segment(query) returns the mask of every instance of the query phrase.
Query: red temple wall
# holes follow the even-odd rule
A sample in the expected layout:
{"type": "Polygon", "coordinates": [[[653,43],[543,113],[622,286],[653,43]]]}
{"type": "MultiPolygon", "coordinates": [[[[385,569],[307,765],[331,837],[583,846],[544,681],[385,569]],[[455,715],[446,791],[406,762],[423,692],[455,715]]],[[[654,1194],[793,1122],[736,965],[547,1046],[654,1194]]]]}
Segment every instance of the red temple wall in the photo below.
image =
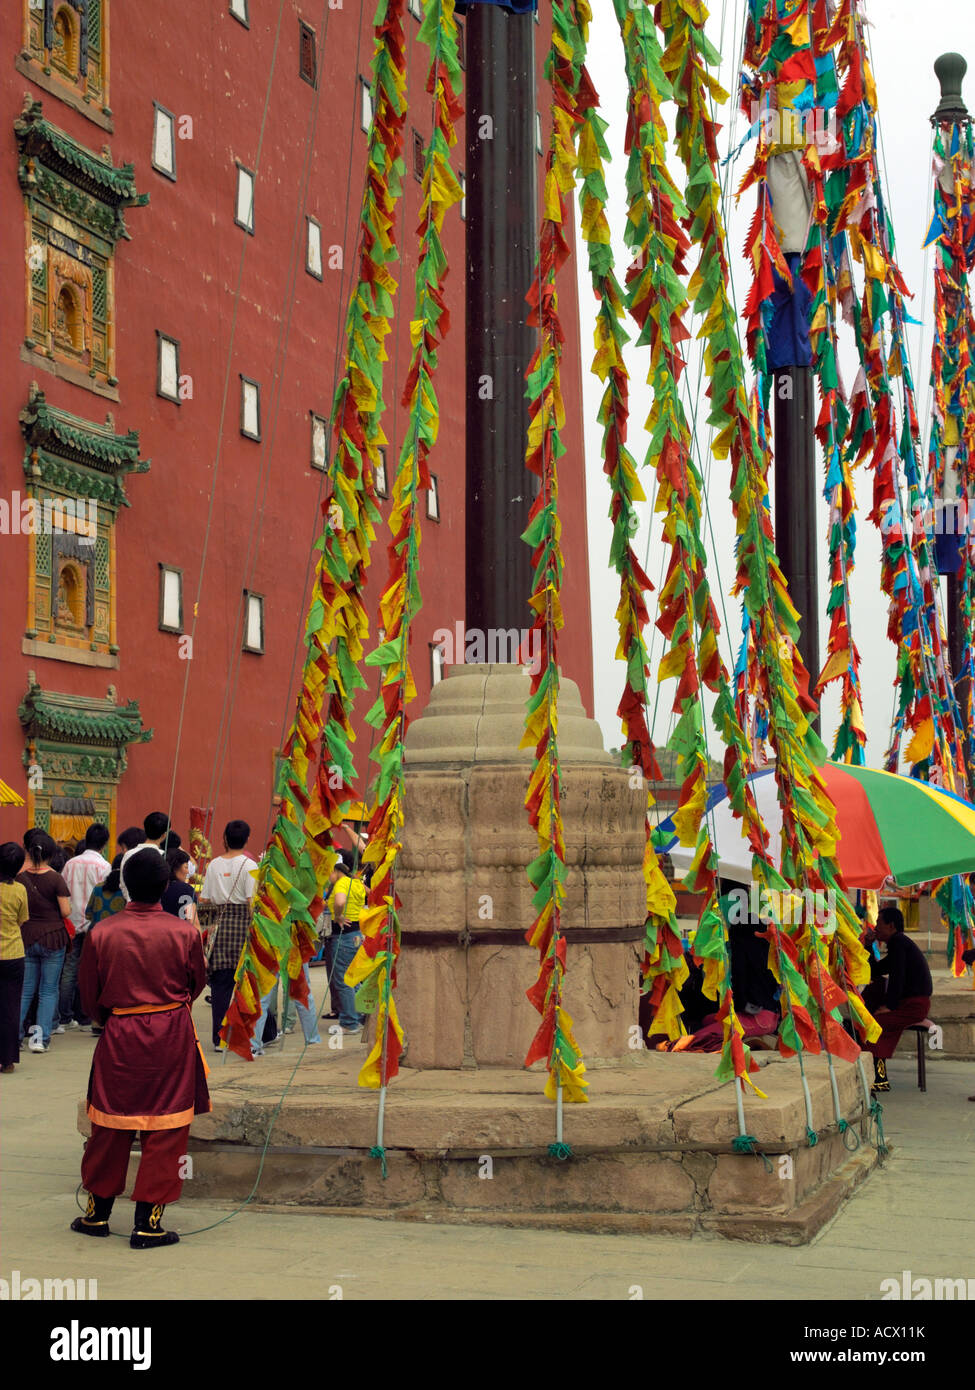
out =
{"type": "MultiPolygon", "coordinates": [[[[312,542],[319,530],[323,476],[311,466],[310,410],[328,417],[341,342],[339,310],[357,266],[354,248],[367,142],[359,124],[358,74],[370,71],[371,19],[351,5],[330,12],[324,45],[319,42],[319,92],[299,77],[298,16],[316,26],[322,5],[286,6],[266,115],[264,109],[278,10],[252,1],[249,30],[229,15],[227,5],[182,0],[158,7],[110,4],[110,102],[115,130],[110,134],[12,68],[22,43],[20,4],[5,5],[0,20],[0,49],[7,74],[2,86],[0,258],[5,284],[0,331],[4,382],[0,429],[0,496],[25,491],[18,414],[36,380],[50,404],[100,423],[111,410],[117,433],[136,428],[151,471],[125,479],[128,500],[116,523],[118,669],[96,668],[22,653],[28,597],[27,538],[3,535],[0,595],[0,776],[24,793],[23,732],[16,712],[32,669],[43,689],[102,698],[113,685],[121,702],[137,699],[152,741],[131,746],[118,797],[118,828],[169,805],[175,770],[173,824],[186,837],[190,804],[216,803],[216,825],[235,815],[249,820],[256,846],[268,826],[272,762],[297,691],[312,542]],[[109,401],[20,360],[24,335],[25,227],[12,125],[27,92],[43,101],[45,118],[96,153],[108,142],[115,163],[134,162],[137,188],[152,201],[125,214],[131,240],[119,241],[115,261],[115,321],[119,402],[109,401]],[[184,631],[191,632],[204,545],[206,555],[191,662],[180,658],[180,636],[158,630],[160,562],[183,569],[184,631]],[[175,182],[150,167],[153,100],[192,124],[192,139],[177,139],[175,182]],[[156,392],[158,330],[180,342],[179,373],[191,378],[192,396],[176,405],[156,392]],[[265,595],[265,653],[240,652],[240,599],[244,587],[265,595]],[[236,160],[254,170],[264,121],[252,237],[234,223],[236,160]],[[260,382],[262,442],[250,441],[239,432],[240,372],[260,382]],[[321,222],[325,266],[321,282],[305,271],[304,212],[321,222]],[[304,209],[301,189],[309,132],[313,141],[304,209]],[[341,246],[345,270],[328,269],[329,246],[341,246]]],[[[431,635],[463,618],[464,529],[463,222],[454,208],[445,223],[451,332],[436,382],[442,421],[431,468],[439,477],[441,521],[424,521],[421,580],[423,603],[412,642],[418,716],[429,694],[431,635]]],[[[593,712],[578,311],[571,263],[559,288],[565,321],[566,456],[560,466],[566,563],[561,664],[593,712]]],[[[407,418],[398,401],[407,368],[420,185],[410,169],[409,127],[430,133],[428,97],[408,117],[397,327],[387,340],[386,426],[390,482],[407,418]]],[[[427,53],[407,15],[411,98],[423,93],[427,53]]],[[[385,576],[385,533],[379,530],[373,552],[369,602],[374,606],[385,576]]],[[[7,809],[1,839],[22,834],[26,813],[7,809]]],[[[372,731],[365,727],[354,749],[361,779],[372,731]]],[[[538,29],[539,73],[547,40],[545,19],[538,29]]],[[[462,127],[454,164],[463,167],[462,127]]]]}

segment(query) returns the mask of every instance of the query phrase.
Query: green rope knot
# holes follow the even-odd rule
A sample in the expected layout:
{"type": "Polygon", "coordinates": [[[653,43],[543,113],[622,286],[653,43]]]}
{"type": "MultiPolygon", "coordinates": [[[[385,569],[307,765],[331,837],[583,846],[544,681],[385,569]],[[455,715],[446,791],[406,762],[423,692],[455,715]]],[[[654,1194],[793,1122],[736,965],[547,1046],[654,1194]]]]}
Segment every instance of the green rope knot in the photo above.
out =
{"type": "Polygon", "coordinates": [[[548,1155],[562,1161],[566,1160],[572,1156],[572,1150],[569,1144],[560,1141],[551,1143],[548,1147],[548,1155]]]}
{"type": "Polygon", "coordinates": [[[859,1136],[846,1120],[841,1118],[838,1122],[838,1128],[843,1140],[844,1145],[848,1152],[856,1152],[860,1146],[860,1140],[859,1136]]]}
{"type": "Polygon", "coordinates": [[[807,1140],[810,1148],[815,1147],[818,1142],[818,1134],[812,1127],[807,1126],[806,1132],[807,1140]]]}
{"type": "Polygon", "coordinates": [[[882,1119],[882,1104],[875,1099],[871,1099],[869,1112],[871,1120],[876,1127],[877,1135],[875,1146],[881,1160],[889,1154],[889,1147],[886,1142],[882,1119]]]}
{"type": "Polygon", "coordinates": [[[380,1160],[382,1176],[383,1180],[386,1180],[387,1176],[386,1152],[383,1146],[379,1145],[375,1145],[370,1150],[368,1155],[372,1158],[377,1158],[380,1160]]]}
{"type": "Polygon", "coordinates": [[[734,1152],[745,1154],[753,1154],[761,1159],[766,1170],[770,1174],[774,1171],[774,1167],[768,1155],[757,1150],[757,1137],[742,1133],[734,1137],[732,1148],[734,1152]]]}

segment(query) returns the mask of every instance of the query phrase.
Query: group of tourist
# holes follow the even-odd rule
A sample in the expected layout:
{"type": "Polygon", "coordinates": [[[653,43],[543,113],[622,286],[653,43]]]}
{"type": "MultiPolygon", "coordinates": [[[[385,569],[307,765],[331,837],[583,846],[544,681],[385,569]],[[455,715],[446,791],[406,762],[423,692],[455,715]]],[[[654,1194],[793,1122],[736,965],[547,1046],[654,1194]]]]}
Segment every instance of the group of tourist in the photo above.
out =
{"type": "MultiPolygon", "coordinates": [[[[250,828],[244,820],[230,820],[224,830],[223,853],[210,860],[198,893],[190,881],[197,869],[163,812],[151,812],[140,827],[130,827],[118,836],[114,860],[105,857],[110,832],[104,825],[92,824],[70,858],[43,829],[33,828],[26,833],[21,846],[11,841],[0,848],[0,1071],[14,1072],[21,1047],[40,1054],[49,1050],[53,1035],[84,1027],[99,1035],[102,1027],[87,1014],[78,986],[79,964],[91,932],[107,918],[123,910],[130,897],[124,875],[127,864],[139,849],[149,848],[163,856],[169,875],[161,899],[161,908],[204,931],[214,1049],[221,1049],[220,1031],[232,998],[236,969],[248,935],[256,883],[257,863],[247,851],[250,828]]],[[[318,923],[331,1003],[324,1017],[349,1034],[360,1033],[365,1019],[355,1009],[354,991],[343,982],[345,973],[361,942],[359,921],[366,897],[366,879],[358,866],[358,850],[342,849],[328,886],[326,907],[318,923]]],[[[308,1045],[321,1043],[316,1010],[296,1003],[285,994],[280,1032],[292,1033],[297,1017],[308,1045]]],[[[278,1037],[277,981],[265,998],[251,1049],[259,1057],[278,1037]]]]}
{"type": "MultiPolygon", "coordinates": [[[[201,895],[208,925],[209,984],[212,1009],[212,1041],[215,1049],[222,1049],[220,1031],[232,998],[236,969],[248,935],[256,883],[256,862],[245,852],[250,829],[244,821],[230,821],[224,831],[224,854],[214,857],[207,869],[201,895]]],[[[344,982],[345,973],[361,943],[360,919],[366,898],[366,874],[358,869],[356,851],[343,849],[330,876],[325,908],[317,924],[322,943],[321,956],[326,967],[331,1007],[321,1016],[332,1021],[346,1034],[355,1035],[362,1031],[364,1017],[355,1010],[355,991],[344,982]]],[[[294,1031],[296,1017],[308,1046],[322,1043],[315,1004],[308,1008],[284,994],[279,1031],[276,1002],[280,983],[278,978],[261,1001],[261,1011],[251,1043],[252,1056],[258,1057],[282,1035],[294,1031]]],[[[312,996],[308,964],[303,967],[306,986],[312,996]]]]}
{"type": "MultiPolygon", "coordinates": [[[[161,1225],[165,1205],[177,1199],[182,1187],[181,1162],[193,1116],[210,1110],[205,1063],[192,1019],[192,1005],[209,980],[214,1046],[221,1049],[220,1029],[232,999],[235,970],[247,939],[256,884],[256,863],[246,850],[251,828],[241,819],[227,822],[223,852],[208,863],[199,896],[189,881],[196,868],[162,813],[153,812],[138,829],[121,834],[112,864],[104,855],[110,832],[94,824],[66,862],[51,836],[37,828],[28,831],[22,844],[0,845],[0,1064],[4,1073],[13,1072],[24,1039],[32,1052],[46,1052],[53,1033],[86,1025],[99,1035],[90,1073],[87,1112],[92,1128],[81,1165],[88,1198],[85,1212],[72,1223],[72,1230],[93,1237],[107,1236],[113,1203],[124,1189],[132,1140],[140,1133],[142,1155],[132,1198],[136,1211],[130,1246],[143,1250],[177,1242],[178,1236],[161,1225]],[[36,1022],[24,1031],[36,1005],[36,1022]]],[[[360,918],[367,894],[354,852],[344,852],[331,876],[325,912],[319,922],[333,1003],[330,1013],[343,1033],[360,1033],[364,1022],[343,976],[361,941],[360,918]]],[[[262,1055],[272,1036],[276,984],[263,1001],[253,1045],[254,1056],[262,1055]]],[[[306,1043],[321,1043],[314,1000],[310,1008],[296,1004],[306,1043]]]]}
{"type": "Polygon", "coordinates": [[[21,844],[10,842],[0,845],[0,1071],[7,1073],[14,1071],[22,1044],[38,1054],[48,1050],[54,1034],[93,1024],[83,1008],[78,987],[79,966],[88,935],[96,925],[125,906],[128,896],[121,877],[122,863],[141,846],[150,846],[163,857],[169,877],[166,906],[195,924],[194,889],[186,882],[192,863],[163,813],[152,813],[141,827],[130,827],[118,836],[115,859],[110,862],[105,853],[110,831],[102,824],[91,824],[70,858],[46,831],[36,827],[27,831],[21,844]]]}

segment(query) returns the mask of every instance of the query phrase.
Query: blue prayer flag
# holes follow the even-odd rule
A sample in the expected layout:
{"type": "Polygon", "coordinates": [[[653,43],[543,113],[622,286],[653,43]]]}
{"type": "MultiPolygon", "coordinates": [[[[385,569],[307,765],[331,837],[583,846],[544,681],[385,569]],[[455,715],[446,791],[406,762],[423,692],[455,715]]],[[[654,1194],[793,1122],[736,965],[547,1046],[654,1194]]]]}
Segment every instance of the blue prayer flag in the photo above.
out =
{"type": "Polygon", "coordinates": [[[793,277],[793,290],[777,271],[773,271],[775,288],[768,302],[770,311],[767,323],[767,367],[772,372],[791,366],[809,367],[813,362],[809,334],[809,322],[812,297],[799,272],[801,258],[798,253],[786,253],[785,258],[793,277]]]}

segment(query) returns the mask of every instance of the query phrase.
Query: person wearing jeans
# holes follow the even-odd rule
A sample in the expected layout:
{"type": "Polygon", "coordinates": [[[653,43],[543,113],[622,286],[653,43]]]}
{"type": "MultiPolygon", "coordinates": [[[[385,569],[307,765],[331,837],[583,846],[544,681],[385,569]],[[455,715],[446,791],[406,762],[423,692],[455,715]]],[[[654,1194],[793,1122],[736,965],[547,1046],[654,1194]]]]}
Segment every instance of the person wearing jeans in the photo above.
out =
{"type": "Polygon", "coordinates": [[[333,998],[337,999],[340,1026],[344,1034],[361,1032],[365,1017],[355,1009],[355,990],[345,983],[345,974],[362,942],[360,919],[366,900],[366,885],[355,873],[356,855],[343,849],[330,874],[331,887],[326,902],[332,917],[332,964],[329,976],[329,983],[333,998]]]}
{"type": "MultiPolygon", "coordinates": [[[[303,971],[305,982],[309,989],[310,1007],[305,1006],[295,999],[291,1001],[294,1005],[301,1025],[306,1045],[320,1044],[322,1040],[318,1030],[316,1005],[312,991],[308,964],[304,964],[303,971]]],[[[268,1011],[278,991],[279,977],[261,1001],[262,1009],[252,1040],[252,1055],[257,1056],[264,1054],[264,1044],[258,1040],[263,1038],[268,1011]]],[[[286,994],[285,1001],[289,1002],[286,994]]]]}
{"type": "Polygon", "coordinates": [[[86,936],[82,933],[75,935],[69,946],[65,947],[64,962],[59,987],[58,1012],[59,1031],[64,1031],[64,1027],[87,1026],[90,1022],[75,1005],[81,1002],[77,998],[77,977],[80,958],[86,936]]]}
{"type": "Polygon", "coordinates": [[[70,917],[74,930],[74,938],[67,950],[61,979],[59,1003],[60,1025],[69,1027],[87,1025],[89,1021],[81,1010],[76,984],[79,962],[89,924],[87,908],[93,890],[108,878],[112,868],[103,853],[110,837],[108,828],[104,824],[93,823],[87,827],[84,849],[65,864],[62,876],[70,891],[71,907],[70,917]]]}
{"type": "MultiPolygon", "coordinates": [[[[21,1006],[20,1028],[22,1032],[30,1004],[36,991],[38,996],[37,1013],[37,1025],[41,1030],[41,1041],[44,1049],[49,1044],[58,1007],[60,977],[66,953],[65,946],[53,951],[37,942],[26,948],[21,1006]]],[[[32,1051],[42,1050],[33,1038],[29,1046],[32,1051]]]]}
{"type": "Polygon", "coordinates": [[[25,951],[25,971],[20,1013],[21,1032],[36,992],[39,996],[37,1020],[41,1037],[33,1030],[29,1046],[31,1051],[42,1052],[48,1049],[58,1003],[58,990],[61,971],[73,927],[70,922],[71,901],[68,887],[61,875],[50,866],[58,847],[47,832],[31,830],[27,850],[28,862],[15,881],[23,884],[27,893],[29,915],[21,930],[25,951]]]}
{"type": "Polygon", "coordinates": [[[363,938],[356,922],[348,928],[336,927],[333,939],[333,973],[329,983],[337,1003],[340,1025],[344,1032],[360,1032],[366,1016],[358,1013],[355,1006],[355,989],[345,983],[345,974],[362,943],[363,938]]]}

